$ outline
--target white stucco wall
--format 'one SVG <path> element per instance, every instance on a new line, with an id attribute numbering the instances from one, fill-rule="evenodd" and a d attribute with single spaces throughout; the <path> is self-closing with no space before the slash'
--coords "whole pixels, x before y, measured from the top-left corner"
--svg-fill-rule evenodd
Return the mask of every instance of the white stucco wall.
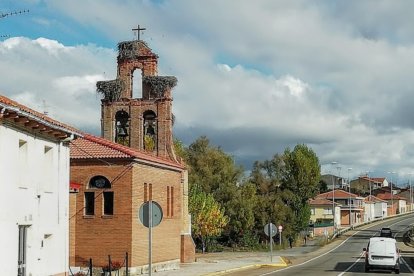
<path id="1" fill-rule="evenodd" d="M 68 240 L 69 235 L 68 226 L 69 184 L 69 148 L 61 143 L 52 142 L 0 124 L 0 186 L 1 190 L 0 197 L 0 245 L 1 275 L 17 275 L 18 249 L 19 240 L 18 233 L 18 225 L 28 225 L 27 236 L 26 275 L 38 276 L 51 275 L 66 272 L 68 268 L 69 245 Z M 26 141 L 27 157 L 26 165 L 22 164 L 22 160 L 19 156 L 19 141 Z M 45 147 L 50 148 L 48 162 L 45 152 Z M 49 164 L 51 166 L 45 166 L 45 162 Z"/>
<path id="2" fill-rule="evenodd" d="M 364 222 L 371 221 L 374 219 L 375 215 L 375 204 L 373 203 L 364 203 Z"/>
<path id="3" fill-rule="evenodd" d="M 386 217 L 387 215 L 387 203 L 385 202 L 376 202 L 374 207 L 375 213 L 375 218 L 379 218 Z"/>
<path id="4" fill-rule="evenodd" d="M 407 211 L 406 201 L 404 200 L 398 200 L 398 204 L 399 212 L 400 214 L 408 212 Z"/>

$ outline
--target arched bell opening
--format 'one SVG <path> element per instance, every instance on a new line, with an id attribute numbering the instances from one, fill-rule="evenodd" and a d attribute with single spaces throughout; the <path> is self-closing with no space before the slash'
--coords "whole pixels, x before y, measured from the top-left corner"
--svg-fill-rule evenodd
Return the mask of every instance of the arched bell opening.
<path id="1" fill-rule="evenodd" d="M 115 142 L 123 145 L 128 146 L 130 145 L 129 138 L 129 115 L 126 111 L 122 110 L 116 113 L 115 118 Z"/>
<path id="2" fill-rule="evenodd" d="M 143 134 L 144 132 L 143 141 L 144 149 L 151 152 L 155 150 L 157 147 L 157 117 L 156 115 L 153 111 L 149 110 L 143 113 L 144 124 L 143 127 L 144 127 Z"/>

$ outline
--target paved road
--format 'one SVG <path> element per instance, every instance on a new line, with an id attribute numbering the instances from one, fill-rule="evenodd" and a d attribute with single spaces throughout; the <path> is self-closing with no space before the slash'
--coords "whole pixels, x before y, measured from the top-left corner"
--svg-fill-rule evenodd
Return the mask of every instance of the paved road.
<path id="1" fill-rule="evenodd" d="M 384 221 L 361 229 L 349 234 L 349 237 L 343 237 L 331 245 L 315 252 L 302 257 L 297 256 L 292 258 L 293 264 L 286 268 L 276 270 L 275 268 L 264 268 L 239 271 L 234 274 L 225 274 L 228 275 L 247 275 L 251 276 L 258 275 L 262 276 L 275 275 L 293 275 L 297 276 L 304 275 L 308 276 L 313 275 L 321 276 L 326 275 L 346 276 L 357 275 L 367 275 L 364 271 L 364 265 L 363 248 L 367 246 L 369 238 L 379 234 L 379 229 L 383 227 L 390 227 L 396 233 L 395 237 L 398 241 L 402 241 L 402 235 L 408 229 L 409 225 L 414 223 L 414 213 L 410 215 Z M 403 250 L 402 255 L 400 274 L 414 275 L 414 254 Z M 370 272 L 370 275 L 383 275 L 390 274 L 389 271 L 378 271 Z"/>

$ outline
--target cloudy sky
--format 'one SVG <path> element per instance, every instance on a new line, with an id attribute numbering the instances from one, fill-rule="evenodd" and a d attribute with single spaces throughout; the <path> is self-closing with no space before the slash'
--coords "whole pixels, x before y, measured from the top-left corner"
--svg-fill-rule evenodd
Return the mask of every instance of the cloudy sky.
<path id="1" fill-rule="evenodd" d="M 202 135 L 206 135 L 213 145 L 220 146 L 248 171 L 255 160 L 266 160 L 285 149 L 304 142 L 319 155 L 323 173 L 333 172 L 352 177 L 369 171 L 372 176 L 393 178 L 399 184 L 406 183 L 410 173 L 414 171 L 414 27 L 414 1 L 286 1 L 264 0 L 259 1 L 235 0 L 231 1 L 157 0 L 70 0 L 1 0 L 0 14 L 29 9 L 28 13 L 0 18 L 0 72 L 1 76 L 0 93 L 40 111 L 47 111 L 52 117 L 99 136 L 100 118 L 100 99 L 95 90 L 95 81 L 116 78 L 116 46 L 118 42 L 135 39 L 131 29 L 139 24 L 147 29 L 141 36 L 159 56 L 159 75 L 175 75 L 179 82 L 174 91 L 175 136 L 188 145 Z M 338 161 L 340 170 L 330 164 Z"/>

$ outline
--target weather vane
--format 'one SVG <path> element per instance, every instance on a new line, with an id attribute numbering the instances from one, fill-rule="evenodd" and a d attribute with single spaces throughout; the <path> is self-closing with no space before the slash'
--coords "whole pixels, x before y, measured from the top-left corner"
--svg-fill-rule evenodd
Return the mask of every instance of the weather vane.
<path id="1" fill-rule="evenodd" d="M 140 28 L 140 25 L 138 25 L 137 28 L 132 29 L 133 32 L 134 30 L 134 34 L 135 32 L 137 36 L 137 40 L 140 40 L 140 32 L 144 30 L 146 30 L 146 28 Z"/>

